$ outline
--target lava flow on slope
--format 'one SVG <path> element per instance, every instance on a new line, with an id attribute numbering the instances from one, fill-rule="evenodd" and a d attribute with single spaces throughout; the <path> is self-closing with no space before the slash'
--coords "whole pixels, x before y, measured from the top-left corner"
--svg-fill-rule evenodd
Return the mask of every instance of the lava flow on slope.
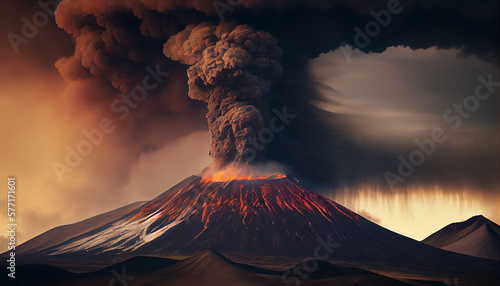
<path id="1" fill-rule="evenodd" d="M 297 184 L 297 181 L 287 178 L 283 175 L 277 173 L 269 176 L 257 177 L 242 177 L 226 180 L 221 176 L 207 177 L 191 177 L 122 218 L 89 234 L 77 237 L 50 250 L 50 255 L 83 251 L 87 253 L 108 251 L 125 252 L 136 252 L 144 254 L 175 255 L 187 255 L 207 249 L 218 251 L 225 254 L 246 253 L 253 255 L 275 255 L 297 257 L 311 255 L 320 237 L 325 241 L 329 239 L 337 242 L 348 239 L 352 231 L 362 232 L 359 215 L 313 192 L 308 191 Z M 370 223 L 363 219 L 363 223 Z"/>

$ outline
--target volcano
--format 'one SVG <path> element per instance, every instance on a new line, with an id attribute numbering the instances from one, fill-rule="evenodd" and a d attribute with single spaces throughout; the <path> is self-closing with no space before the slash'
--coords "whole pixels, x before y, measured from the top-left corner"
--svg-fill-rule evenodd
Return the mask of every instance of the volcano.
<path id="1" fill-rule="evenodd" d="M 95 254 L 110 253 L 117 255 L 132 253 L 143 255 L 157 255 L 161 256 L 190 255 L 197 252 L 210 249 L 232 258 L 238 257 L 259 256 L 305 257 L 313 256 L 317 245 L 326 245 L 327 250 L 333 255 L 356 260 L 378 259 L 383 256 L 396 256 L 395 249 L 401 248 L 414 241 L 386 230 L 342 206 L 316 193 L 307 190 L 300 186 L 298 181 L 279 175 L 273 175 L 268 177 L 222 181 L 203 178 L 193 176 L 180 183 L 151 201 L 144 204 L 120 218 L 91 231 L 44 250 L 40 253 L 51 256 L 65 254 Z"/>
<path id="2" fill-rule="evenodd" d="M 46 254 L 51 255 L 82 252 L 93 253 L 112 252 L 118 254 L 131 252 L 166 256 L 177 255 L 190 255 L 197 252 L 210 249 L 230 257 L 239 256 L 281 256 L 294 257 L 311 256 L 318 243 L 325 243 L 329 240 L 339 243 L 345 243 L 349 240 L 349 245 L 366 254 L 373 254 L 371 245 L 377 240 L 376 235 L 371 234 L 370 228 L 375 226 L 355 213 L 317 194 L 300 187 L 296 181 L 277 175 L 264 178 L 215 181 L 197 177 L 189 178 L 173 188 L 116 221 L 90 232 L 48 249 Z M 354 237 L 363 237 L 362 243 Z"/>
<path id="3" fill-rule="evenodd" d="M 277 174 L 263 177 L 229 178 L 191 176 L 152 200 L 142 204 L 119 218 L 55 245 L 27 253 L 23 260 L 63 267 L 89 265 L 95 263 L 105 266 L 138 256 L 150 256 L 174 258 L 184 258 L 207 250 L 214 251 L 236 262 L 271 269 L 286 269 L 302 261 L 316 259 L 357 267 L 385 274 L 389 271 L 392 277 L 431 277 L 435 280 L 452 279 L 458 273 L 463 277 L 477 280 L 478 273 L 483 281 L 499 281 L 495 270 L 500 266 L 492 261 L 441 250 L 390 231 L 366 219 L 352 211 L 316 193 L 303 188 L 297 180 Z"/>

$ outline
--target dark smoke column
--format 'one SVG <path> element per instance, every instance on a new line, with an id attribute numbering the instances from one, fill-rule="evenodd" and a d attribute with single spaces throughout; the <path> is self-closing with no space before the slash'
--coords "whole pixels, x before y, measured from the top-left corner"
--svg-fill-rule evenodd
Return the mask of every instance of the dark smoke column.
<path id="1" fill-rule="evenodd" d="M 259 131 L 264 127 L 265 115 L 268 109 L 269 92 L 273 82 L 282 72 L 280 61 L 282 51 L 277 45 L 277 40 L 267 32 L 259 31 L 245 25 L 237 25 L 233 23 L 222 23 L 217 26 L 209 23 L 203 23 L 196 26 L 187 26 L 185 30 L 170 38 L 164 45 L 164 54 L 169 58 L 191 66 L 187 70 L 190 97 L 208 103 L 207 119 L 211 136 L 211 155 L 214 159 L 213 167 L 220 168 L 232 163 L 238 164 L 243 163 L 256 156 L 258 158 L 263 152 L 252 147 L 251 139 L 257 138 Z"/>

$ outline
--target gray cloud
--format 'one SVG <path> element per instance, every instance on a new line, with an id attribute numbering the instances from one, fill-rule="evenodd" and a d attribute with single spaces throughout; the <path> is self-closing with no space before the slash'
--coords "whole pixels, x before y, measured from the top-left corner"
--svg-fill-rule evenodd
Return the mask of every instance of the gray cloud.
<path id="1" fill-rule="evenodd" d="M 479 75 L 486 79 L 490 74 L 495 81 L 500 81 L 500 73 L 494 64 L 485 62 L 475 57 L 460 57 L 460 50 L 452 49 L 441 50 L 435 48 L 415 50 L 403 47 L 392 47 L 381 53 L 367 53 L 359 52 L 348 64 L 341 49 L 330 52 L 310 61 L 310 69 L 315 78 L 320 84 L 324 100 L 318 102 L 318 106 L 342 117 L 342 127 L 347 127 L 345 134 L 353 144 L 340 158 L 331 156 L 331 160 L 340 160 L 346 176 L 353 181 L 379 181 L 382 187 L 388 187 L 383 175 L 386 170 L 397 174 L 399 154 L 407 158 L 409 153 L 417 147 L 415 140 L 421 141 L 430 138 L 433 128 L 442 128 L 448 138 L 443 144 L 437 144 L 435 150 L 405 183 L 397 185 L 402 188 L 408 185 L 433 184 L 460 187 L 467 185 L 490 192 L 498 188 L 497 175 L 500 169 L 497 161 L 499 140 L 498 131 L 498 97 L 494 96 L 480 102 L 477 110 L 471 113 L 456 130 L 452 128 L 453 124 L 443 118 L 443 114 L 455 104 L 463 104 L 464 98 L 475 93 Z"/>

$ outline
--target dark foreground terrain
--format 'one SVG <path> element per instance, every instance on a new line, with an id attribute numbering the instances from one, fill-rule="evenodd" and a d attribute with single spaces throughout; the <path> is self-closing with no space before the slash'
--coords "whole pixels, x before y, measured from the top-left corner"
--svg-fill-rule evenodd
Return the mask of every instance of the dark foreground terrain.
<path id="1" fill-rule="evenodd" d="M 182 260 L 140 256 L 91 272 L 80 273 L 67 271 L 57 267 L 40 264 L 33 264 L 18 266 L 16 273 L 16 279 L 6 278 L 5 274 L 0 280 L 3 285 L 93 285 L 177 285 L 181 286 L 194 285 L 324 285 L 383 285 L 388 286 L 395 285 L 448 285 L 448 280 L 439 281 L 425 280 L 424 276 L 417 279 L 403 278 L 396 279 L 358 268 L 336 265 L 323 261 L 307 261 L 288 269 L 278 270 L 267 269 L 236 263 L 213 251 L 204 251 Z"/>

